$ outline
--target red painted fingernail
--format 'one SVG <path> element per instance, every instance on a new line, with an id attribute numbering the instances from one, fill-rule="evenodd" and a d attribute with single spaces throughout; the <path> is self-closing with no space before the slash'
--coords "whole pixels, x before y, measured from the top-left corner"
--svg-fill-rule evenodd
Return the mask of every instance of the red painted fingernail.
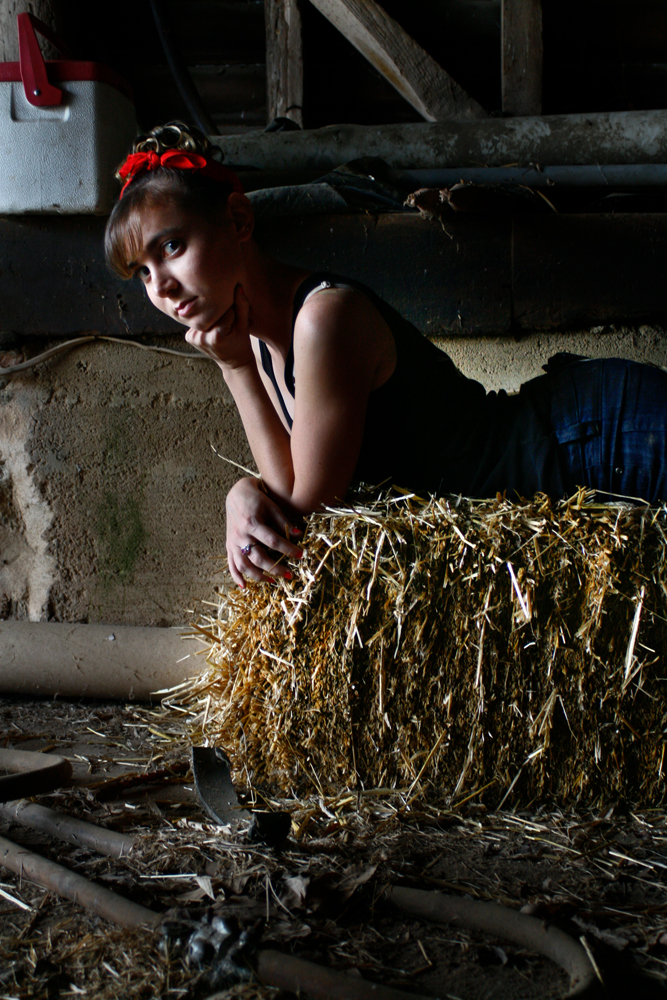
<path id="1" fill-rule="evenodd" d="M 275 582 L 275 577 L 265 574 L 265 578 L 270 582 Z"/>
<path id="2" fill-rule="evenodd" d="M 289 571 L 284 574 L 284 579 L 288 580 L 292 580 L 293 578 L 293 574 Z"/>
<path id="3" fill-rule="evenodd" d="M 301 559 L 303 556 L 304 555 L 303 550 L 299 550 L 295 556 L 294 558 L 299 559 Z"/>

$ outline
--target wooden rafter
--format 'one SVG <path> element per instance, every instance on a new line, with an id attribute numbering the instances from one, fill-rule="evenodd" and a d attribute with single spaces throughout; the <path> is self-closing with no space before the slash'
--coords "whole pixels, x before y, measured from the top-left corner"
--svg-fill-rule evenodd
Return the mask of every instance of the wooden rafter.
<path id="1" fill-rule="evenodd" d="M 427 121 L 461 120 L 485 117 L 486 113 L 434 59 L 412 39 L 396 21 L 389 16 L 375 0 L 310 0 L 314 5 L 364 56 Z"/>
<path id="2" fill-rule="evenodd" d="M 277 117 L 288 117 L 298 124 L 303 126 L 303 68 L 302 47 L 301 0 L 265 0 L 267 103 L 268 123 Z"/>
<path id="3" fill-rule="evenodd" d="M 538 115 L 542 113 L 543 46 L 542 37 L 542 0 L 501 0 L 502 72 L 502 110 L 515 116 Z"/>

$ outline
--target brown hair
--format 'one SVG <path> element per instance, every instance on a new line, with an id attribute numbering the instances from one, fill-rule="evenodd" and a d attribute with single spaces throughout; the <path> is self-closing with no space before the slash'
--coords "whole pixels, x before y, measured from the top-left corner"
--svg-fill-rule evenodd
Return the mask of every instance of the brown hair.
<path id="1" fill-rule="evenodd" d="M 160 166 L 156 169 L 142 172 L 134 178 L 112 210 L 106 227 L 104 244 L 106 261 L 112 270 L 125 279 L 132 277 L 133 272 L 129 264 L 140 253 L 142 241 L 139 217 L 141 208 L 174 203 L 209 218 L 214 213 L 223 212 L 233 185 L 210 178 L 195 170 L 182 170 Z M 147 136 L 141 136 L 134 142 L 131 153 L 153 151 L 159 155 L 170 149 L 184 150 L 206 156 L 209 160 L 214 158 L 214 148 L 203 134 L 178 121 L 154 128 Z M 117 172 L 117 179 L 123 180 Z"/>

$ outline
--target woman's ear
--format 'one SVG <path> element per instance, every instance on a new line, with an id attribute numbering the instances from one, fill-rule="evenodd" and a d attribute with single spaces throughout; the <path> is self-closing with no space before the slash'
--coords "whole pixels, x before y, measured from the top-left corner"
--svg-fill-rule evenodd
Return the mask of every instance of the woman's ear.
<path id="1" fill-rule="evenodd" d="M 231 192 L 227 202 L 227 209 L 228 217 L 234 226 L 237 236 L 241 242 L 245 241 L 251 237 L 254 229 L 254 215 L 252 206 L 249 200 L 244 194 L 237 192 Z"/>

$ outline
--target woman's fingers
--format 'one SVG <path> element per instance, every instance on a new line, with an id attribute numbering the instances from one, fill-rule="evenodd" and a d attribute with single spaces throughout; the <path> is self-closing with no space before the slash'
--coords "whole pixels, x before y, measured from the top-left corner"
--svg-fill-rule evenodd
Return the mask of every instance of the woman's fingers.
<path id="1" fill-rule="evenodd" d="M 273 582 L 278 576 L 291 580 L 293 575 L 287 566 L 276 561 L 276 557 L 269 552 L 258 542 L 250 546 L 246 546 L 250 551 L 240 550 L 235 555 L 228 553 L 228 563 L 233 580 L 238 586 L 243 587 L 245 579 L 253 579 L 259 582 L 269 581 Z"/>
<path id="2" fill-rule="evenodd" d="M 262 581 L 280 576 L 289 580 L 292 575 L 285 559 L 301 559 L 302 551 L 294 541 L 302 534 L 287 519 L 277 504 L 263 492 L 257 479 L 249 476 L 234 484 L 227 497 L 227 548 L 230 571 L 235 582 L 240 586 L 244 577 Z"/>
<path id="3" fill-rule="evenodd" d="M 243 562 L 249 574 L 258 579 L 282 577 L 288 579 L 292 579 L 292 573 L 284 562 L 284 558 L 278 554 L 272 553 L 259 543 L 254 543 L 247 554 L 242 553 Z"/>
<path id="4" fill-rule="evenodd" d="M 300 559 L 303 554 L 301 549 L 281 538 L 269 529 L 257 525 L 254 530 L 252 539 L 244 544 L 231 545 L 228 549 L 228 560 L 231 574 L 235 582 L 241 586 L 240 582 L 244 577 L 262 581 L 267 579 L 272 580 L 278 577 L 291 580 L 293 576 L 285 558 Z"/>
<path id="5" fill-rule="evenodd" d="M 228 549 L 228 565 L 230 573 L 234 582 L 239 588 L 243 589 L 245 585 L 244 577 L 239 567 L 237 566 L 232 552 Z"/>
<path id="6" fill-rule="evenodd" d="M 264 531 L 259 529 L 254 532 L 254 540 L 239 549 L 240 555 L 238 560 L 241 564 L 245 559 L 269 574 L 287 576 L 290 571 L 286 563 L 288 559 L 299 560 L 302 556 L 302 551 L 299 547 L 287 542 L 268 530 Z"/>
<path id="7" fill-rule="evenodd" d="M 273 536 L 275 544 L 267 540 L 267 544 L 272 548 L 277 548 L 286 555 L 296 558 L 300 558 L 300 550 L 295 542 L 299 540 L 303 533 L 301 529 L 293 525 L 286 517 L 278 505 L 269 500 L 267 510 L 267 527 L 273 526 L 274 532 Z"/>
<path id="8" fill-rule="evenodd" d="M 253 531 L 253 538 L 265 548 L 276 552 L 283 556 L 293 559 L 300 559 L 302 552 L 299 546 L 290 541 L 283 535 L 282 536 L 266 525 L 257 525 Z"/>

